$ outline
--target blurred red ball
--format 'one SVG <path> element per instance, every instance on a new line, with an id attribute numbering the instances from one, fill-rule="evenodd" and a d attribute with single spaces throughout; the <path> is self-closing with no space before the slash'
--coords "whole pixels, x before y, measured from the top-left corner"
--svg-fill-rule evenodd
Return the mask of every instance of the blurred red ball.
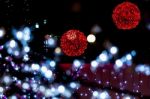
<path id="1" fill-rule="evenodd" d="M 68 31 L 62 35 L 61 40 L 61 41 L 60 45 L 63 52 L 68 56 L 78 56 L 82 55 L 87 47 L 87 40 L 85 35 L 83 34 L 85 33 L 83 33 L 78 30 L 70 30 Z"/>
<path id="2" fill-rule="evenodd" d="M 138 25 L 141 18 L 141 16 L 139 8 L 134 4 L 130 2 L 124 2 L 116 6 L 114 10 L 113 11 L 112 17 L 114 22 L 118 29 L 132 29 L 136 27 Z"/>

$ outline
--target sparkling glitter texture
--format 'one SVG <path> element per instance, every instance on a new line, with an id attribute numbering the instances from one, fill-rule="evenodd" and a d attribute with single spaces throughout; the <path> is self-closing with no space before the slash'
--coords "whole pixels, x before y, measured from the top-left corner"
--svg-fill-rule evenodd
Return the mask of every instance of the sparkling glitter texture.
<path id="1" fill-rule="evenodd" d="M 68 31 L 62 35 L 61 39 L 61 43 L 60 45 L 62 49 L 63 52 L 68 56 L 78 56 L 82 55 L 87 47 L 87 43 L 86 36 L 83 34 L 85 33 L 83 33 L 78 30 L 70 30 Z"/>
<path id="2" fill-rule="evenodd" d="M 141 16 L 139 8 L 134 4 L 130 2 L 124 2 L 115 7 L 115 9 L 113 11 L 112 17 L 113 21 L 117 27 L 118 29 L 122 29 L 127 30 L 135 28 L 139 23 L 139 22 L 141 18 Z"/>

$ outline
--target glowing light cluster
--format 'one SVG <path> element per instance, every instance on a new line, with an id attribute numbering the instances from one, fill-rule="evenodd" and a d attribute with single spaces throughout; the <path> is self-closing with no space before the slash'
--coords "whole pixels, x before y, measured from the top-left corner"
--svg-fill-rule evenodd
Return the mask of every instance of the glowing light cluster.
<path id="1" fill-rule="evenodd" d="M 94 91 L 92 97 L 92 99 L 111 99 L 111 98 L 107 91 L 97 92 L 99 91 Z"/>
<path id="2" fill-rule="evenodd" d="M 150 66 L 148 65 L 142 64 L 140 64 L 136 66 L 135 71 L 141 73 L 146 74 L 144 75 L 150 76 Z"/>
<path id="3" fill-rule="evenodd" d="M 0 98 L 5 97 L 7 97 L 3 95 L 4 93 L 11 89 L 11 84 L 14 84 L 15 88 L 18 88 L 21 92 L 23 94 L 13 94 L 9 97 L 7 98 L 14 99 L 24 99 L 31 98 L 30 95 L 34 93 L 33 97 L 36 98 L 47 98 L 58 99 L 55 97 L 59 96 L 63 97 L 65 99 L 69 99 L 73 98 L 71 97 L 74 92 L 74 90 L 78 90 L 81 86 L 79 82 L 77 81 L 73 81 L 66 84 L 65 84 L 58 82 L 54 82 L 58 72 L 56 72 L 58 62 L 57 61 L 57 57 L 58 59 L 60 54 L 61 56 L 62 50 L 66 55 L 71 56 L 77 56 L 83 54 L 87 46 L 87 41 L 91 43 L 94 43 L 96 39 L 94 35 L 90 35 L 86 38 L 83 33 L 78 30 L 70 30 L 68 31 L 62 36 L 61 41 L 61 45 L 60 47 L 56 46 L 57 39 L 51 36 L 51 37 L 46 39 L 46 43 L 48 47 L 52 48 L 55 47 L 54 49 L 54 53 L 53 53 L 56 57 L 52 59 L 48 59 L 48 58 L 42 55 L 41 56 L 42 56 L 42 60 L 38 61 L 38 62 L 33 59 L 32 60 L 32 55 L 35 55 L 40 56 L 40 55 L 35 52 L 32 52 L 30 46 L 29 47 L 29 42 L 32 38 L 31 32 L 30 28 L 26 27 L 24 29 L 18 30 L 13 29 L 13 36 L 15 37 L 7 41 L 4 45 L 0 45 L 0 51 L 3 51 L 5 47 L 9 55 L 4 55 L 6 54 L 0 53 L 0 59 L 6 61 L 6 62 L 1 64 L 2 68 L 6 68 L 6 74 L 2 75 L 2 78 L 0 84 Z M 116 70 L 121 68 L 125 65 L 132 65 L 132 60 L 136 53 L 137 52 L 133 51 L 120 58 L 116 57 L 118 52 L 118 48 L 115 46 L 110 46 L 109 49 L 102 51 L 95 60 L 90 61 L 91 67 L 91 71 L 95 71 L 99 66 L 105 66 L 105 64 L 109 64 L 112 58 L 114 61 L 114 67 Z M 103 90 L 104 91 L 92 91 L 94 90 L 89 88 L 89 89 L 92 93 L 92 99 L 111 99 L 111 98 L 108 92 Z M 66 71 L 66 73 L 71 75 L 73 69 L 78 75 L 78 71 L 83 68 L 84 62 L 78 59 L 74 59 L 72 66 L 71 71 Z M 144 73 L 144 74 L 149 76 L 150 74 L 150 70 L 149 65 L 147 65 L 139 64 L 135 69 L 136 72 Z M 30 74 L 29 77 L 22 77 L 20 80 L 20 77 L 19 77 L 15 77 L 19 75 L 11 75 L 10 76 L 11 72 L 15 72 L 16 74 L 21 73 L 21 77 L 24 74 Z M 5 33 L 4 31 L 0 30 L 0 38 L 3 38 Z M 130 99 L 130 96 L 123 96 L 123 99 Z M 40 28 L 38 22 L 35 26 L 35 28 Z M 101 31 L 97 29 L 93 30 L 96 32 L 100 32 Z M 87 93 L 83 94 L 83 93 L 79 94 L 82 96 L 84 95 L 87 96 Z M 87 74 L 85 72 L 84 77 L 87 77 Z M 48 23 L 46 22 L 48 21 L 44 20 L 44 24 Z M 123 82 L 127 84 L 127 81 Z M 141 84 L 144 81 L 140 81 Z M 20 43 L 21 45 L 23 47 L 20 47 Z M 109 83 L 111 82 L 107 82 L 105 83 Z M 122 85 L 122 83 L 119 84 Z M 18 57 L 13 57 L 16 56 Z M 17 58 L 17 63 L 16 61 Z"/>

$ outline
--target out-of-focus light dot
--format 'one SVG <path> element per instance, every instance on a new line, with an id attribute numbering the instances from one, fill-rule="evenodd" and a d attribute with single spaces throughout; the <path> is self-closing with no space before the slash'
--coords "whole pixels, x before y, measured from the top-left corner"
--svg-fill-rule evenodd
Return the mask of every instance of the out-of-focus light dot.
<path id="1" fill-rule="evenodd" d="M 31 84 L 32 90 L 35 92 L 37 92 L 38 88 L 37 90 L 38 85 L 36 83 L 32 83 L 34 84 Z"/>
<path id="2" fill-rule="evenodd" d="M 69 90 L 65 90 L 65 92 L 61 95 L 65 96 L 65 97 L 70 99 L 71 97 L 71 92 Z"/>
<path id="3" fill-rule="evenodd" d="M 46 24 L 47 24 L 47 20 L 45 19 L 43 23 Z"/>
<path id="4" fill-rule="evenodd" d="M 2 55 L 0 53 L 0 58 L 2 58 Z"/>
<path id="5" fill-rule="evenodd" d="M 7 51 L 9 54 L 12 54 L 13 52 L 12 48 L 8 48 Z"/>
<path id="6" fill-rule="evenodd" d="M 3 80 L 5 84 L 6 82 L 6 84 L 10 83 L 11 80 L 9 76 L 4 76 Z"/>
<path id="7" fill-rule="evenodd" d="M 30 35 L 31 31 L 29 27 L 25 27 L 23 31 L 25 34 L 26 35 Z"/>
<path id="8" fill-rule="evenodd" d="M 46 89 L 45 94 L 46 97 L 50 97 L 52 94 L 50 89 Z"/>
<path id="9" fill-rule="evenodd" d="M 25 61 L 28 61 L 29 59 L 28 53 L 27 55 L 26 53 L 23 57 L 24 62 Z"/>
<path id="10" fill-rule="evenodd" d="M 54 47 L 55 45 L 55 39 L 51 37 L 47 40 L 47 45 L 51 47 Z"/>
<path id="11" fill-rule="evenodd" d="M 22 86 L 22 88 L 27 90 L 28 88 L 29 90 L 29 86 L 30 87 L 28 83 L 23 83 Z"/>
<path id="12" fill-rule="evenodd" d="M 123 65 L 122 61 L 119 59 L 117 59 L 115 63 L 118 68 L 122 67 Z"/>
<path id="13" fill-rule="evenodd" d="M 0 50 L 3 50 L 4 46 L 2 45 L 0 45 Z"/>
<path id="14" fill-rule="evenodd" d="M 70 83 L 70 87 L 74 89 L 75 88 L 77 87 L 76 83 L 72 82 Z"/>
<path id="15" fill-rule="evenodd" d="M 136 66 L 135 71 L 138 72 L 144 72 L 145 70 L 145 65 L 140 64 Z"/>
<path id="16" fill-rule="evenodd" d="M 135 56 L 136 55 L 136 51 L 133 50 L 131 53 L 132 56 Z"/>
<path id="17" fill-rule="evenodd" d="M 130 96 L 127 96 L 123 97 L 123 99 L 131 99 L 131 97 Z"/>
<path id="18" fill-rule="evenodd" d="M 98 97 L 99 93 L 96 91 L 94 91 L 93 94 L 94 97 Z"/>
<path id="19" fill-rule="evenodd" d="M 40 68 L 41 67 L 37 64 L 32 64 L 31 67 L 32 70 L 39 70 Z"/>
<path id="20" fill-rule="evenodd" d="M 27 54 L 30 50 L 30 47 L 29 46 L 26 46 L 25 45 L 24 50 Z"/>
<path id="21" fill-rule="evenodd" d="M 142 79 L 140 82 L 141 83 L 143 83 Z"/>
<path id="22" fill-rule="evenodd" d="M 56 92 L 56 90 L 53 86 L 51 89 L 52 92 Z"/>
<path id="23" fill-rule="evenodd" d="M 118 52 L 118 48 L 114 46 L 110 48 L 110 53 L 112 54 L 116 54 Z"/>
<path id="24" fill-rule="evenodd" d="M 59 47 L 58 46 L 55 50 L 56 55 L 57 54 L 61 54 L 61 48 Z"/>
<path id="25" fill-rule="evenodd" d="M 29 41 L 31 37 L 29 36 L 31 35 L 24 35 L 24 39 L 25 41 Z"/>
<path id="26" fill-rule="evenodd" d="M 125 84 L 127 84 L 127 81 L 124 81 Z"/>
<path id="27" fill-rule="evenodd" d="M 47 70 L 45 73 L 45 77 L 47 78 L 51 78 L 52 76 L 52 71 L 51 70 Z"/>
<path id="28" fill-rule="evenodd" d="M 19 30 L 16 34 L 17 39 L 21 40 L 23 37 L 23 32 L 20 31 Z"/>
<path id="29" fill-rule="evenodd" d="M 44 74 L 47 70 L 47 67 L 46 66 L 43 66 L 42 65 L 41 70 Z"/>
<path id="30" fill-rule="evenodd" d="M 37 22 L 35 25 L 35 28 L 39 28 L 39 24 Z"/>
<path id="31" fill-rule="evenodd" d="M 54 61 L 50 61 L 50 65 L 51 67 L 55 67 L 56 66 L 56 62 Z"/>
<path id="32" fill-rule="evenodd" d="M 44 93 L 45 91 L 46 90 L 44 86 L 40 86 L 39 89 L 40 92 Z"/>
<path id="33" fill-rule="evenodd" d="M 4 34 L 4 30 L 0 29 L 0 38 L 2 38 L 3 37 L 5 33 Z"/>
<path id="34" fill-rule="evenodd" d="M 108 56 L 105 54 L 103 53 L 99 55 L 100 62 L 101 61 L 106 62 L 108 60 Z"/>
<path id="35" fill-rule="evenodd" d="M 132 56 L 129 54 L 127 54 L 126 57 L 127 60 L 132 60 Z"/>
<path id="36" fill-rule="evenodd" d="M 9 46 L 12 48 L 16 47 L 17 44 L 16 44 L 15 40 L 11 40 L 9 43 Z"/>
<path id="37" fill-rule="evenodd" d="M 87 37 L 87 41 L 90 43 L 94 43 L 96 40 L 96 39 L 95 35 L 91 34 L 90 33 Z"/>
<path id="38" fill-rule="evenodd" d="M 145 71 L 144 71 L 146 75 L 148 75 L 149 77 L 150 73 L 150 67 L 146 66 L 145 67 Z"/>
<path id="39" fill-rule="evenodd" d="M 3 87 L 0 86 L 0 93 L 3 93 L 4 90 Z"/>
<path id="40" fill-rule="evenodd" d="M 101 99 L 110 99 L 109 96 L 108 92 L 104 91 L 105 92 L 101 92 L 99 96 L 100 98 Z"/>
<path id="41" fill-rule="evenodd" d="M 74 66 L 78 68 L 79 67 L 81 66 L 81 62 L 78 60 L 74 60 L 73 63 Z"/>
<path id="42" fill-rule="evenodd" d="M 146 26 L 149 31 L 150 29 L 150 23 L 148 24 L 146 25 L 148 26 Z"/>
<path id="43" fill-rule="evenodd" d="M 34 95 L 34 98 L 37 98 L 37 95 Z"/>
<path id="44" fill-rule="evenodd" d="M 15 96 L 11 96 L 10 99 L 17 99 L 17 97 Z"/>
<path id="45" fill-rule="evenodd" d="M 64 93 L 65 91 L 65 87 L 63 85 L 59 85 L 61 86 L 58 86 L 58 90 L 60 93 Z"/>
<path id="46" fill-rule="evenodd" d="M 94 61 L 91 62 L 91 65 L 94 69 L 95 68 L 98 66 L 98 62 L 94 60 Z"/>
<path id="47" fill-rule="evenodd" d="M 14 55 L 17 56 L 19 56 L 19 51 L 17 49 L 15 52 L 14 50 Z"/>
<path id="48" fill-rule="evenodd" d="M 25 65 L 24 67 L 24 71 L 29 71 L 30 69 L 28 65 Z"/>
<path id="49" fill-rule="evenodd" d="M 102 30 L 100 26 L 96 24 L 96 25 L 93 26 L 91 30 L 92 33 L 98 33 L 102 31 Z"/>

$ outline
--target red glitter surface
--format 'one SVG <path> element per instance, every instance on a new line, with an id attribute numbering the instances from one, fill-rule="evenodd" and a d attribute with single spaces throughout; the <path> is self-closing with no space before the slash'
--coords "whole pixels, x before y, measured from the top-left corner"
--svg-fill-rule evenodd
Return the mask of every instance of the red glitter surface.
<path id="1" fill-rule="evenodd" d="M 127 29 L 130 30 L 128 29 L 132 29 L 134 28 L 138 25 L 141 18 L 141 16 L 139 8 L 134 4 L 130 2 L 124 2 L 116 6 L 114 10 L 113 9 L 113 13 L 112 15 L 113 21 L 119 30 L 120 29 L 125 29 L 123 30 Z"/>
<path id="2" fill-rule="evenodd" d="M 60 45 L 63 52 L 68 56 L 78 56 L 82 55 L 87 47 L 87 43 L 86 36 L 83 34 L 85 33 L 83 33 L 78 30 L 70 30 L 68 31 L 62 35 L 61 40 L 61 41 Z"/>

